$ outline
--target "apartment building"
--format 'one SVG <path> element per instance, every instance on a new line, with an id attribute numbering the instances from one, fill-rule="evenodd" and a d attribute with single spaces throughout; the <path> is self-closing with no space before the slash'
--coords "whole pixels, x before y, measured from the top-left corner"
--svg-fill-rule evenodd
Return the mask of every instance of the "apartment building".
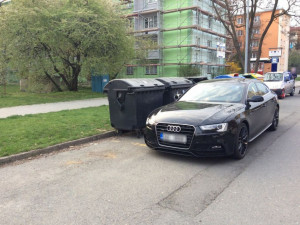
<path id="1" fill-rule="evenodd" d="M 264 73 L 272 71 L 288 71 L 289 42 L 290 20 L 290 16 L 285 15 L 278 18 L 273 22 L 266 35 L 263 42 L 262 49 L 262 53 L 260 57 L 259 64 L 259 71 L 262 71 Z M 264 11 L 256 14 L 254 18 L 253 35 L 252 43 L 250 43 L 252 50 L 250 57 L 250 67 L 252 71 L 254 68 L 254 62 L 256 61 L 260 38 L 268 23 L 271 17 L 272 11 Z M 237 29 L 237 33 L 240 45 L 244 52 L 245 27 L 241 28 Z M 237 16 L 236 21 L 237 25 L 243 25 L 245 22 L 243 16 Z M 277 10 L 276 14 L 281 11 L 282 10 Z"/>
<path id="2" fill-rule="evenodd" d="M 139 0 L 129 1 L 123 0 L 122 3 L 127 2 L 125 8 L 132 11 L 126 16 L 131 19 L 134 27 L 132 35 L 149 37 L 158 45 L 157 49 L 148 51 L 148 55 L 146 61 L 142 63 L 134 61 L 127 65 L 123 72 L 118 75 L 119 78 L 142 77 L 157 77 L 180 76 L 180 68 L 188 66 L 195 67 L 200 71 L 198 75 L 209 76 L 219 74 L 223 72 L 225 67 L 225 60 L 217 46 L 223 46 L 223 52 L 227 37 L 225 29 L 221 23 L 216 18 L 211 0 Z"/>

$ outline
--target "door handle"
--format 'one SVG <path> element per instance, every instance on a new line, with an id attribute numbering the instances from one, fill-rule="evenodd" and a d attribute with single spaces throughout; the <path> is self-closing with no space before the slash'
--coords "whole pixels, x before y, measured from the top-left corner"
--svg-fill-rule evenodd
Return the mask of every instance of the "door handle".
<path id="1" fill-rule="evenodd" d="M 265 103 L 261 106 L 266 107 L 266 103 Z"/>

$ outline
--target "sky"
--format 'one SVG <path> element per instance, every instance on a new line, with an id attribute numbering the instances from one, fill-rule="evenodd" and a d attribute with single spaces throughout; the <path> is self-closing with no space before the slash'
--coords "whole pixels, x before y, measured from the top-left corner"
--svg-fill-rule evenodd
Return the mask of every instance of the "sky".
<path id="1" fill-rule="evenodd" d="M 298 18 L 297 19 L 293 17 L 291 19 L 291 26 L 300 26 L 300 0 L 297 0 L 296 3 L 296 7 L 295 5 L 292 9 L 292 12 L 291 13 L 295 15 L 297 15 Z M 278 8 L 282 8 L 287 9 L 288 5 L 288 1 L 286 0 L 279 0 L 279 3 Z"/>

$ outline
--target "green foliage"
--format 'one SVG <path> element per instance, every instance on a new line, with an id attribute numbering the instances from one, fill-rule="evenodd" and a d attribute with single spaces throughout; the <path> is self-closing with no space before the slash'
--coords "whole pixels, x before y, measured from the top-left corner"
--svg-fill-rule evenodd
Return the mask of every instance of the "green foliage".
<path id="1" fill-rule="evenodd" d="M 296 67 L 297 69 L 297 73 L 300 73 L 300 50 L 292 50 L 291 52 L 290 50 L 289 59 L 289 69 L 293 67 Z"/>
<path id="2" fill-rule="evenodd" d="M 41 0 L 37 1 L 31 0 L 19 0 L 0 8 L 1 17 L 0 18 L 0 46 L 7 48 L 7 52 L 11 68 L 17 69 L 20 77 L 41 76 L 48 78 L 54 84 L 58 90 L 62 90 L 59 84 L 52 78 L 58 75 L 69 90 L 77 91 L 78 81 L 78 76 L 89 76 L 91 67 L 104 74 L 114 74 L 119 72 L 125 63 L 129 61 L 134 55 L 134 41 L 132 37 L 127 34 L 128 20 L 123 18 L 120 13 L 119 8 L 108 0 Z"/>
<path id="3" fill-rule="evenodd" d="M 10 117 L 6 119 L 0 119 L 0 130 L 6 132 L 0 132 L 0 157 L 6 156 L 10 155 L 35 149 L 42 148 L 68 141 L 103 133 L 112 129 L 110 125 L 109 112 L 108 106 L 100 106 L 102 107 L 97 107 L 51 113 L 43 114 Z"/>
<path id="4" fill-rule="evenodd" d="M 178 73 L 180 77 L 189 77 L 200 76 L 201 74 L 200 68 L 192 65 L 183 65 L 185 66 L 180 66 L 178 69 Z"/>

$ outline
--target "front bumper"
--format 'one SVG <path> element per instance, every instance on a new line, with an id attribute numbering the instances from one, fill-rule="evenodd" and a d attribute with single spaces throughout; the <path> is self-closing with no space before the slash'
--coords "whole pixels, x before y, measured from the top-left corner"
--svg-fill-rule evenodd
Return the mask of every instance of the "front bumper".
<path id="1" fill-rule="evenodd" d="M 152 149 L 164 152 L 181 155 L 194 156 L 199 157 L 222 156 L 226 156 L 234 154 L 234 150 L 236 139 L 236 129 L 228 129 L 228 131 L 223 133 L 216 133 L 204 134 L 199 127 L 196 127 L 190 146 L 187 148 L 183 148 L 171 146 L 165 145 L 167 144 L 162 145 L 158 139 L 159 135 L 156 131 L 155 126 L 147 126 L 144 133 L 144 137 L 146 145 Z"/>

